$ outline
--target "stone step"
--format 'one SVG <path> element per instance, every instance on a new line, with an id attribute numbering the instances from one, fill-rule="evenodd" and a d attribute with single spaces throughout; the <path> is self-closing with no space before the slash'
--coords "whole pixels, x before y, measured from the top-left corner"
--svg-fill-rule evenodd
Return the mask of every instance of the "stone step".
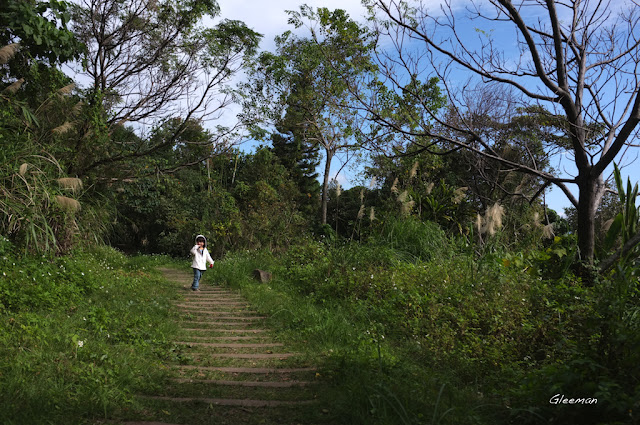
<path id="1" fill-rule="evenodd" d="M 193 345 L 209 347 L 224 348 L 259 348 L 279 346 L 285 346 L 281 343 L 215 343 L 197 342 L 183 341 L 179 341 L 174 344 L 189 345 Z"/>
<path id="2" fill-rule="evenodd" d="M 249 336 L 201 336 L 187 335 L 183 335 L 183 337 L 186 337 L 195 342 L 202 341 L 213 342 L 236 341 L 254 341 L 255 343 L 259 343 L 262 341 L 268 340 L 270 339 L 266 336 L 261 335 Z"/>
<path id="3" fill-rule="evenodd" d="M 138 397 L 160 400 L 165 400 L 175 402 L 200 402 L 214 405 L 231 406 L 256 407 L 266 407 L 289 406 L 302 405 L 315 403 L 315 400 L 303 400 L 299 401 L 283 400 L 263 400 L 241 399 L 202 398 L 196 397 L 180 397 L 158 396 L 140 396 Z"/>
<path id="4" fill-rule="evenodd" d="M 205 384 L 219 385 L 234 386 L 255 387 L 280 388 L 284 388 L 313 385 L 315 383 L 308 381 L 284 381 L 280 382 L 276 381 L 240 381 L 220 380 L 198 379 L 175 378 L 170 381 L 181 383 L 191 383 L 196 384 L 200 383 Z"/>
<path id="5" fill-rule="evenodd" d="M 199 325 L 218 326 L 252 326 L 256 324 L 254 323 L 242 322 L 213 322 L 201 321 L 185 320 L 181 323 L 186 324 L 195 324 Z M 211 328 L 207 328 L 205 329 L 209 329 Z"/>
<path id="6" fill-rule="evenodd" d="M 241 359 L 280 359 L 298 356 L 301 354 L 297 353 L 207 353 L 208 357 L 224 358 Z"/>
<path id="7" fill-rule="evenodd" d="M 205 328 L 182 328 L 183 331 L 206 331 L 211 332 L 236 333 L 257 333 L 268 332 L 263 329 L 225 329 Z"/>
<path id="8" fill-rule="evenodd" d="M 264 316 L 225 316 L 213 315 L 216 321 L 217 320 L 231 320 L 252 321 L 259 321 L 268 317 Z M 203 314 L 207 315 L 207 312 L 193 312 L 199 314 L 197 315 Z"/>
<path id="9" fill-rule="evenodd" d="M 247 307 L 250 305 L 247 303 L 211 303 L 207 304 L 193 303 L 187 304 L 175 304 L 176 307 L 189 309 L 207 307 Z"/>
<path id="10" fill-rule="evenodd" d="M 249 310 L 238 309 L 229 311 L 213 310 L 208 309 L 206 310 L 199 310 L 189 309 L 187 310 L 178 310 L 179 312 L 188 313 L 202 313 L 211 316 L 237 315 L 241 315 L 243 317 L 247 317 L 266 318 L 266 316 L 256 316 L 257 312 Z"/>
<path id="11" fill-rule="evenodd" d="M 307 372 L 313 372 L 317 369 L 308 367 L 298 368 L 266 368 L 230 367 L 206 366 L 184 365 L 180 365 L 175 368 L 181 370 L 205 370 L 229 373 L 241 373 L 264 374 L 271 374 Z"/>
<path id="12" fill-rule="evenodd" d="M 250 317 L 253 315 L 257 314 L 257 312 L 243 308 L 236 308 L 238 309 L 226 310 L 210 310 L 207 312 L 211 315 L 241 315 L 245 317 Z M 185 309 L 181 309 L 183 310 L 178 310 L 178 313 L 185 314 L 197 313 L 201 310 L 190 309 L 192 310 Z"/>

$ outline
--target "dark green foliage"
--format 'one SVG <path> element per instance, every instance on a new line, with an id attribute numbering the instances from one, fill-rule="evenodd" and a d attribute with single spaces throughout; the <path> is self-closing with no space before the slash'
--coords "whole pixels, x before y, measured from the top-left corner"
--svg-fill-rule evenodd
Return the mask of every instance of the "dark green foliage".
<path id="1" fill-rule="evenodd" d="M 296 201 L 300 209 L 309 218 L 315 218 L 319 207 L 320 185 L 316 168 L 320 164 L 319 149 L 317 143 L 313 143 L 308 139 L 313 133 L 313 129 L 305 128 L 304 121 L 300 116 L 302 112 L 294 105 L 289 105 L 284 119 L 276 127 L 277 133 L 273 133 L 271 137 L 272 150 L 280 162 L 290 174 L 292 180 L 297 186 L 300 196 Z"/>
<path id="2" fill-rule="evenodd" d="M 22 55 L 13 66 L 14 76 L 22 77 L 15 67 L 22 67 L 26 61 L 33 59 L 46 61 L 51 65 L 66 62 L 79 56 L 83 47 L 67 28 L 70 17 L 68 10 L 69 6 L 67 2 L 55 0 L 45 1 L 32 1 L 8 0 L 0 11 L 0 46 L 20 42 Z"/>

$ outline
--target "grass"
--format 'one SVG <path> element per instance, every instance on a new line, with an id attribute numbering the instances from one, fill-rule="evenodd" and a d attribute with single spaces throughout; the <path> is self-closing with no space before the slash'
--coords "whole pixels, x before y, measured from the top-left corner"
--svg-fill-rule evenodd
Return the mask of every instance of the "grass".
<path id="1" fill-rule="evenodd" d="M 419 278 L 426 282 L 426 275 L 433 274 L 433 269 L 411 274 L 419 266 L 396 258 L 383 246 L 380 254 L 370 247 L 363 247 L 335 248 L 332 253 L 317 244 L 290 250 L 284 257 L 275 258 L 268 253 L 242 253 L 230 256 L 225 261 L 217 263 L 210 277 L 241 291 L 258 310 L 269 315 L 268 326 L 275 329 L 282 340 L 295 350 L 305 353 L 310 363 L 318 365 L 320 377 L 331 386 L 325 396 L 331 409 L 333 423 L 357 424 L 478 423 L 495 423 L 494 407 L 483 412 L 484 406 L 499 402 L 495 397 L 478 395 L 479 386 L 454 375 L 472 365 L 459 365 L 457 372 L 438 367 L 438 357 L 428 358 L 437 349 L 425 343 L 428 338 L 423 335 L 416 338 L 411 333 L 422 326 L 411 322 L 413 311 L 403 312 L 417 285 L 397 279 L 393 285 L 389 269 L 407 274 L 406 279 Z M 251 278 L 254 268 L 274 271 L 274 280 L 263 285 Z M 376 280 L 378 289 L 362 289 L 362 281 L 369 288 L 372 272 L 383 274 Z M 442 298 L 452 295 L 445 291 Z M 394 293 L 402 293 L 396 300 Z"/>
<path id="2" fill-rule="evenodd" d="M 44 423 L 48 424 L 95 423 L 95 419 L 108 417 L 118 410 L 136 407 L 134 395 L 150 382 L 161 380 L 165 373 L 161 366 L 171 347 L 170 341 L 176 329 L 170 318 L 169 304 L 176 295 L 175 290 L 153 268 L 165 259 L 149 257 L 128 258 L 108 247 L 86 251 L 78 250 L 70 256 L 53 258 L 16 257 L 8 249 L 0 254 L 0 335 L 0 414 L 3 424 Z"/>
<path id="3" fill-rule="evenodd" d="M 235 334 L 285 343 L 286 351 L 301 353 L 300 359 L 255 359 L 255 366 L 313 366 L 315 370 L 290 374 L 286 377 L 324 384 L 316 395 L 320 406 L 331 406 L 319 412 L 318 406 L 239 409 L 196 403 L 178 403 L 139 397 L 135 394 L 205 395 L 202 386 L 171 382 L 168 378 L 180 376 L 202 379 L 231 379 L 223 371 L 170 371 L 170 364 L 207 364 L 207 354 L 217 351 L 171 343 L 211 332 L 187 332 L 176 329 L 187 316 L 172 312 L 170 305 L 177 299 L 176 284 L 190 283 L 188 261 L 176 262 L 163 257 L 126 257 L 108 247 L 74 252 L 72 256 L 53 258 L 27 258 L 14 256 L 6 244 L 0 244 L 0 391 L 0 416 L 6 424 L 39 423 L 90 423 L 120 419 L 202 424 L 314 423 L 349 424 L 538 424 L 560 419 L 566 423 L 601 423 L 604 417 L 617 424 L 634 415 L 627 408 L 633 389 L 614 397 L 620 391 L 621 374 L 607 367 L 600 354 L 584 351 L 585 341 L 598 349 L 606 340 L 613 359 L 627 368 L 638 339 L 631 326 L 612 329 L 628 341 L 621 352 L 608 335 L 590 331 L 603 323 L 593 311 L 609 312 L 605 290 L 584 288 L 577 279 L 545 279 L 535 270 L 507 264 L 498 250 L 492 250 L 479 259 L 441 238 L 435 240 L 444 247 L 408 239 L 390 249 L 388 242 L 337 244 L 309 242 L 276 256 L 268 252 L 235 252 L 206 272 L 202 286 L 219 285 L 241 293 L 251 304 L 251 310 L 267 317 L 260 326 L 269 332 Z M 606 401 L 593 410 L 548 406 L 550 395 L 583 388 Z M 205 393 L 250 398 L 252 393 L 270 399 L 270 389 L 210 389 Z M 274 279 L 265 285 L 251 278 L 255 268 L 272 271 Z M 279 391 L 277 397 L 294 400 L 305 397 L 308 389 Z M 232 377 L 277 382 L 281 377 L 270 375 Z M 248 365 L 232 358 L 215 360 L 216 365 Z M 169 266 L 172 284 L 161 277 L 156 268 Z M 423 227 L 414 231 L 427 238 L 431 230 Z M 191 314 L 193 320 L 205 319 L 203 315 Z M 624 317 L 631 325 L 638 318 Z"/>
<path id="4" fill-rule="evenodd" d="M 595 366 L 601 375 L 607 371 L 594 360 L 571 360 L 579 345 L 598 336 L 588 334 L 591 325 L 599 320 L 594 314 L 594 301 L 603 292 L 595 288 L 584 288 L 577 279 L 544 279 L 535 268 L 507 266 L 499 250 L 492 249 L 479 258 L 461 246 L 452 246 L 444 238 L 435 238 L 442 248 L 409 238 L 391 248 L 388 239 L 371 243 L 329 244 L 309 242 L 278 256 L 265 252 L 243 252 L 232 254 L 217 264 L 209 277 L 242 292 L 259 312 L 268 315 L 267 324 L 294 350 L 306 353 L 309 362 L 318 366 L 319 375 L 330 387 L 323 396 L 331 407 L 332 423 L 357 424 L 507 424 L 516 421 L 526 424 L 546 423 L 561 417 L 564 422 L 602 423 L 603 418 L 610 417 L 615 422 L 631 414 L 615 404 L 610 392 L 615 378 L 589 376 L 587 370 Z M 593 408 L 557 409 L 549 404 L 549 397 L 558 392 L 583 392 L 590 388 L 592 393 L 602 392 L 609 402 Z M 252 278 L 252 271 L 257 268 L 273 272 L 273 281 L 263 285 Z M 414 230 L 426 238 L 430 229 Z M 630 405 L 625 394 L 623 404 Z M 397 235 L 404 229 L 393 229 Z"/>

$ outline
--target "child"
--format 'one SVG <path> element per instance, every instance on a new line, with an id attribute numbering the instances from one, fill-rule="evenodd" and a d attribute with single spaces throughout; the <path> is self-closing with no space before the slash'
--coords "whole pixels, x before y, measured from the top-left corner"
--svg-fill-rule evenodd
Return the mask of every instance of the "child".
<path id="1" fill-rule="evenodd" d="M 199 282 L 203 274 L 206 270 L 206 262 L 208 261 L 211 267 L 213 266 L 214 262 L 209 253 L 206 247 L 206 238 L 202 235 L 198 235 L 195 241 L 196 245 L 190 251 L 193 257 L 192 267 L 194 271 L 194 279 L 191 288 L 194 291 L 200 291 L 199 286 Z"/>

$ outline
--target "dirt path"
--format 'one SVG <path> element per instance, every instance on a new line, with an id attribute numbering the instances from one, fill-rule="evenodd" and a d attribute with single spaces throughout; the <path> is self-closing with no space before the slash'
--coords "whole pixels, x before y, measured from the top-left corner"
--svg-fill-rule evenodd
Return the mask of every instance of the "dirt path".
<path id="1" fill-rule="evenodd" d="M 165 275 L 185 295 L 175 306 L 179 314 L 180 331 L 176 341 L 175 359 L 170 366 L 170 379 L 160 385 L 151 393 L 137 395 L 147 408 L 137 414 L 136 421 L 119 422 L 128 425 L 216 424 L 313 424 L 328 423 L 327 410 L 318 400 L 319 385 L 316 381 L 316 370 L 299 354 L 287 349 L 264 324 L 265 317 L 257 314 L 242 296 L 230 289 L 203 283 L 200 293 L 183 289 L 183 285 L 190 285 L 190 276 L 181 270 L 163 269 Z"/>

